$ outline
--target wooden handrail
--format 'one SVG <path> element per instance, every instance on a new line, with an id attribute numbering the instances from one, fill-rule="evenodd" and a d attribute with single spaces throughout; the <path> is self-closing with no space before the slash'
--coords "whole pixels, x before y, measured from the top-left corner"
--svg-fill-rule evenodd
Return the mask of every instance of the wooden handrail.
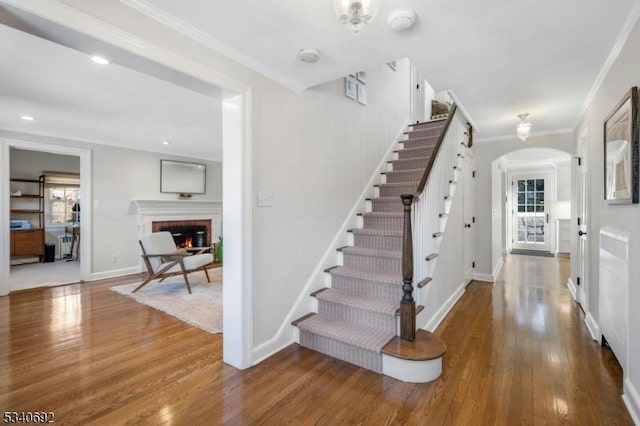
<path id="1" fill-rule="evenodd" d="M 427 182 L 438 152 L 445 138 L 448 131 L 450 125 L 457 110 L 457 105 L 453 104 L 441 133 L 434 147 L 433 153 L 431 155 L 417 189 L 415 195 L 418 196 L 422 193 Z"/>
<path id="2" fill-rule="evenodd" d="M 416 334 L 415 302 L 412 295 L 413 291 L 412 280 L 413 282 L 413 250 L 411 220 L 411 208 L 414 196 L 410 193 L 401 195 L 403 205 L 404 217 L 404 222 L 402 252 L 402 269 L 403 287 L 402 285 L 403 294 L 400 307 L 400 337 L 405 340 L 414 341 Z"/>

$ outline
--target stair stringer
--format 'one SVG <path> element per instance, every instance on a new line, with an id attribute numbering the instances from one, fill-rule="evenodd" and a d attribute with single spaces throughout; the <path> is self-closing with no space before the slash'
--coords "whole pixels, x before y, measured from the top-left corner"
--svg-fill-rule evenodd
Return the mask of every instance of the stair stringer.
<path id="1" fill-rule="evenodd" d="M 359 224 L 358 212 L 367 211 L 367 198 L 373 197 L 376 191 L 375 185 L 383 183 L 383 177 L 382 173 L 388 170 L 388 162 L 396 157 L 393 152 L 401 148 L 400 142 L 404 137 L 404 133 L 409 124 L 409 118 L 402 125 L 390 144 L 389 148 L 375 169 L 360 195 L 337 232 L 308 279 L 275 336 L 254 349 L 254 364 L 257 364 L 291 344 L 299 341 L 299 329 L 291 324 L 293 320 L 300 317 L 309 312 L 317 312 L 317 299 L 308 295 L 321 288 L 330 287 L 330 280 L 324 270 L 341 263 L 340 253 L 336 250 L 340 247 L 348 245 L 351 237 L 347 231 L 352 228 L 357 228 Z"/>

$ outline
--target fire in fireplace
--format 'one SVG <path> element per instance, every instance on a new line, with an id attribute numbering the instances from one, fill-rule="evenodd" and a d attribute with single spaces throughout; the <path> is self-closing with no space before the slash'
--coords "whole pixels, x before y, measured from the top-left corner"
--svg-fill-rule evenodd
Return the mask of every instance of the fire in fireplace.
<path id="1" fill-rule="evenodd" d="M 208 239 L 207 236 L 207 230 L 206 226 L 168 226 L 160 228 L 160 231 L 167 231 L 171 233 L 173 237 L 177 247 L 181 248 L 202 247 L 206 247 Z"/>

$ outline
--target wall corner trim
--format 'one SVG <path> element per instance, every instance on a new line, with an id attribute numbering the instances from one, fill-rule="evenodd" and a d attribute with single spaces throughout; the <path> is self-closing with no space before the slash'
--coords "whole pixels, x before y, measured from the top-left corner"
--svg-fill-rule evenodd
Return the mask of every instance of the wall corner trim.
<path id="1" fill-rule="evenodd" d="M 577 301 L 577 288 L 573 281 L 572 280 L 570 276 L 567 281 L 566 285 L 574 301 Z"/>
<path id="2" fill-rule="evenodd" d="M 587 312 L 584 320 L 590 334 L 593 340 L 600 342 L 601 338 L 601 335 L 599 326 L 593 317 L 590 312 Z"/>
<path id="3" fill-rule="evenodd" d="M 632 383 L 629 378 L 624 380 L 623 387 L 623 393 L 622 398 L 625 405 L 633 421 L 636 425 L 640 425 L 640 394 Z"/>

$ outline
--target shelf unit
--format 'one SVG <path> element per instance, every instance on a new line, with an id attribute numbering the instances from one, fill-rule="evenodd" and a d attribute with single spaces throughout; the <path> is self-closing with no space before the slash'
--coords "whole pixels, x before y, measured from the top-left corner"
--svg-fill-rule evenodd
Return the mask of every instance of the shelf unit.
<path id="1" fill-rule="evenodd" d="M 37 216 L 38 227 L 27 229 L 11 229 L 10 256 L 38 256 L 42 260 L 44 253 L 44 174 L 37 179 L 10 178 L 10 182 L 19 184 L 20 190 L 25 193 L 18 195 L 10 195 L 11 204 L 10 213 L 12 219 L 31 219 L 35 216 Z M 19 200 L 24 202 L 18 204 Z"/>

